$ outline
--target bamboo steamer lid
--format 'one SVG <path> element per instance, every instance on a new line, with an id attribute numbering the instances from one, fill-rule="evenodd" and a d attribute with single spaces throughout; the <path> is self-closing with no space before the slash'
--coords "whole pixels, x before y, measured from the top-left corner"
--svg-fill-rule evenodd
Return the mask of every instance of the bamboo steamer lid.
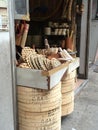
<path id="1" fill-rule="evenodd" d="M 62 105 L 64 105 L 69 103 L 73 101 L 74 101 L 74 91 L 70 91 L 72 92 L 69 92 L 62 94 Z"/>
<path id="2" fill-rule="evenodd" d="M 62 81 L 63 81 L 75 78 L 76 76 L 76 70 L 73 71 L 69 74 L 65 73 L 62 79 Z"/>
<path id="3" fill-rule="evenodd" d="M 57 107 L 60 105 L 61 105 L 61 83 L 58 84 L 58 85 L 49 91 L 45 90 L 41 91 L 43 90 L 38 90 L 38 92 L 36 88 L 36 90 L 32 88 L 30 88 L 22 87 L 18 86 L 17 94 L 18 104 L 18 108 L 21 110 L 32 112 L 37 112 L 48 111 Z"/>
<path id="4" fill-rule="evenodd" d="M 71 102 L 67 104 L 63 105 L 62 106 L 62 116 L 64 116 L 68 115 L 72 113 L 74 109 L 74 101 Z"/>

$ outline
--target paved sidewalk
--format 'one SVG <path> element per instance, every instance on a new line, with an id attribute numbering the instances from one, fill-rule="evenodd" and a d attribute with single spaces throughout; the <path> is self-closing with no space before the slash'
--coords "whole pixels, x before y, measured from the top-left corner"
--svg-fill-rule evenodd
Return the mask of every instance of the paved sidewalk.
<path id="1" fill-rule="evenodd" d="M 66 117 L 62 118 L 62 130 L 98 130 L 98 73 L 97 73 L 93 71 L 93 66 L 91 69 L 90 67 L 89 74 L 89 81 L 88 83 L 78 96 L 76 97 L 75 102 L 75 108 L 73 113 Z"/>

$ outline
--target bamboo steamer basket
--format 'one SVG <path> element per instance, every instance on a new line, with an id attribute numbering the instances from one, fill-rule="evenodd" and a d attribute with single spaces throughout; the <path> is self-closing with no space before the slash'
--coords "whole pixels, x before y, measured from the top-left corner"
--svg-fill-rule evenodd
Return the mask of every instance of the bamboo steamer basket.
<path id="1" fill-rule="evenodd" d="M 17 89 L 17 94 L 18 104 L 18 108 L 21 110 L 32 112 L 39 112 L 48 111 L 57 107 L 60 106 L 61 102 L 61 83 L 60 83 L 52 89 L 50 91 L 31 88 L 24 87 L 18 86 Z"/>
<path id="2" fill-rule="evenodd" d="M 69 74 L 67 74 L 65 73 L 61 81 L 62 85 L 61 83 L 61 89 L 62 93 L 73 91 L 75 86 L 76 70 L 73 71 Z"/>
<path id="3" fill-rule="evenodd" d="M 74 101 L 71 102 L 67 104 L 63 105 L 62 106 L 62 116 L 66 116 L 70 114 L 74 111 Z"/>
<path id="4" fill-rule="evenodd" d="M 62 94 L 62 105 L 65 105 L 73 101 L 74 101 L 74 91 L 69 92 L 64 94 Z"/>
<path id="5" fill-rule="evenodd" d="M 74 92 L 75 82 L 76 74 L 76 70 L 73 71 L 69 74 L 64 74 L 64 75 L 61 81 L 62 82 L 61 86 L 62 98 L 62 116 L 65 116 L 71 113 L 72 111 L 73 113 L 74 107 Z"/>
<path id="6" fill-rule="evenodd" d="M 61 130 L 61 126 L 58 125 L 61 123 L 61 119 L 60 121 L 56 122 L 56 124 L 45 126 L 39 127 L 41 126 L 37 126 L 33 127 L 31 126 L 27 127 L 29 126 L 19 124 L 19 130 Z"/>
<path id="7" fill-rule="evenodd" d="M 38 113 L 33 113 L 20 111 L 19 114 L 19 126 L 22 126 L 28 129 L 29 130 L 29 128 L 32 130 L 33 130 L 32 127 L 36 129 L 35 130 L 39 129 L 39 130 L 43 128 L 45 129 L 45 128 L 49 129 L 50 128 L 54 129 L 52 128 L 56 129 L 60 127 L 61 121 L 61 107 L 59 107 L 55 109 L 50 111 Z"/>
<path id="8" fill-rule="evenodd" d="M 62 81 L 64 81 L 72 79 L 76 77 L 76 69 L 69 74 L 65 73 L 62 79 Z"/>
<path id="9" fill-rule="evenodd" d="M 69 92 L 74 90 L 75 84 L 75 79 L 72 79 L 68 80 L 67 82 L 67 80 L 63 82 L 62 80 L 62 84 L 61 87 L 62 85 L 61 90 L 62 94 L 65 93 Z"/>
<path id="10" fill-rule="evenodd" d="M 18 109 L 18 122 L 19 130 L 61 130 L 61 82 L 54 87 L 54 88 L 50 90 L 45 90 L 30 88 L 29 87 L 17 86 L 17 91 Z"/>

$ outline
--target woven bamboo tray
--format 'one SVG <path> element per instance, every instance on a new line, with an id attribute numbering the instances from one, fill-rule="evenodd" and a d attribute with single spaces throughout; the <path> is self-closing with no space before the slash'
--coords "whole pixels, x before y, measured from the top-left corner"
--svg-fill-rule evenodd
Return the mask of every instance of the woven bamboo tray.
<path id="1" fill-rule="evenodd" d="M 63 105 L 62 106 L 62 116 L 66 116 L 72 113 L 74 109 L 74 101 L 71 102 L 67 104 Z"/>

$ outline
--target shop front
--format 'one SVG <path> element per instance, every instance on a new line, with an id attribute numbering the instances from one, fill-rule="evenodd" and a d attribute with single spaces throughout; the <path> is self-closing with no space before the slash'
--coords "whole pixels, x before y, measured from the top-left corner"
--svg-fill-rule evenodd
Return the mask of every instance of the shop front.
<path id="1" fill-rule="evenodd" d="M 26 130 L 27 127 L 31 130 L 31 126 L 35 126 L 36 129 L 41 127 L 55 129 L 60 129 L 60 122 L 61 117 L 69 114 L 73 111 L 74 99 L 74 93 L 77 93 L 87 81 L 88 75 L 88 58 L 89 26 L 89 20 L 90 18 L 89 13 L 90 7 L 89 9 L 90 1 L 86 1 L 62 0 L 60 2 L 47 0 L 38 0 L 40 1 L 24 0 L 26 1 L 15 0 L 15 2 L 12 0 L 9 2 L 9 22 L 10 24 L 9 29 L 8 42 L 9 46 L 7 50 L 9 50 L 10 54 L 7 53 L 7 57 L 9 55 L 10 65 L 9 66 L 11 75 L 8 81 L 11 90 L 7 95 L 11 95 L 12 104 L 8 107 L 13 107 L 14 110 L 12 114 L 13 119 L 11 118 L 9 124 L 13 124 L 12 126 L 17 130 L 17 118 L 18 120 L 19 128 Z M 60 87 L 67 85 L 66 89 L 62 88 L 63 100 L 63 104 L 61 105 L 61 98 Z M 30 119 L 34 117 L 35 115 L 35 119 L 31 119 L 33 120 L 33 124 L 30 123 L 32 122 Z M 37 126 L 37 121 L 40 121 L 39 126 Z M 33 97 L 29 95 L 33 93 L 34 95 Z M 26 116 L 24 111 L 28 111 Z M 54 123 L 53 119 L 58 120 Z M 61 115 L 61 106 L 63 107 Z M 28 125 L 25 125 L 25 122 L 28 122 Z M 2 42 L 1 41 L 1 46 L 4 46 Z M 3 83 L 3 87 L 7 83 Z M 37 91 L 34 89 L 42 89 Z M 49 118 L 49 113 L 52 113 Z M 3 60 L 6 58 L 2 56 Z M 5 78 L 3 76 L 2 82 Z M 6 65 L 4 68 L 8 68 Z M 10 130 L 14 129 L 10 127 Z M 0 70 L 1 74 L 3 72 Z M 3 92 L 6 90 L 4 88 Z M 4 102 L 1 100 L 2 104 Z M 44 96 L 41 95 L 44 94 Z M 4 108 L 4 106 L 1 107 Z"/>

